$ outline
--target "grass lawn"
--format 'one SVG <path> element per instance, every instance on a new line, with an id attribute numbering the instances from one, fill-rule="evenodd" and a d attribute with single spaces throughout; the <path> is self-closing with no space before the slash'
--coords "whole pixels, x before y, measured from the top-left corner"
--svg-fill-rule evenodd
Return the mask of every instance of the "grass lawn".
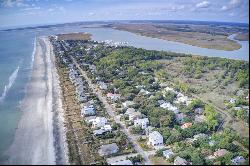
<path id="1" fill-rule="evenodd" d="M 149 158 L 154 165 L 172 165 L 174 164 L 167 161 L 167 160 L 162 157 L 156 157 L 152 155 L 150 156 L 149 157 Z"/>

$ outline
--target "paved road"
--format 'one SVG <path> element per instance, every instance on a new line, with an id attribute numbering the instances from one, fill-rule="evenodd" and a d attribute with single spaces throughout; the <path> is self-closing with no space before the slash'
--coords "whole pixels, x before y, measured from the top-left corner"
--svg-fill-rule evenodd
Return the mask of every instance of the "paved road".
<path id="1" fill-rule="evenodd" d="M 125 125 L 121 123 L 120 119 L 116 117 L 114 108 L 109 104 L 106 98 L 107 97 L 103 97 L 101 92 L 97 87 L 97 86 L 92 83 L 90 78 L 88 77 L 86 72 L 82 70 L 80 66 L 72 56 L 70 56 L 73 62 L 76 66 L 82 75 L 86 80 L 88 82 L 89 86 L 97 96 L 102 103 L 103 103 L 105 108 L 106 108 L 108 114 L 113 118 L 114 118 L 115 122 L 120 124 L 121 125 L 121 129 L 127 136 L 129 141 L 132 142 L 136 151 L 143 156 L 145 164 L 148 165 L 152 165 L 152 164 L 148 157 L 149 154 L 143 150 L 140 146 L 136 141 L 136 137 L 130 134 L 129 134 L 128 130 L 125 126 Z"/>

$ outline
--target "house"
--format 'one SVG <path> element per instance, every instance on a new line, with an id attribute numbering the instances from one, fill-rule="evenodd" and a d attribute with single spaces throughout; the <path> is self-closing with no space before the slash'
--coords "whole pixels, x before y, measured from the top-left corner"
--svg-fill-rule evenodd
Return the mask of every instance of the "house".
<path id="1" fill-rule="evenodd" d="M 112 129 L 111 125 L 105 125 L 100 128 L 103 129 L 105 131 L 112 131 Z"/>
<path id="2" fill-rule="evenodd" d="M 179 113 L 175 115 L 177 123 L 178 122 L 179 123 L 183 123 L 184 119 L 186 116 L 186 115 L 182 113 Z"/>
<path id="3" fill-rule="evenodd" d="M 129 119 L 130 121 L 141 117 L 141 113 L 137 111 L 137 113 L 134 108 L 128 108 L 126 112 L 124 112 L 126 113 L 124 114 L 129 116 Z"/>
<path id="4" fill-rule="evenodd" d="M 236 157 L 231 160 L 234 165 L 240 165 L 246 161 L 243 156 L 238 156 Z"/>
<path id="5" fill-rule="evenodd" d="M 116 101 L 121 98 L 119 97 L 122 95 L 118 94 L 108 93 L 107 96 L 109 98 L 113 101 Z"/>
<path id="6" fill-rule="evenodd" d="M 195 108 L 194 111 L 196 114 L 201 114 L 199 115 L 203 114 L 204 111 L 203 108 Z"/>
<path id="7" fill-rule="evenodd" d="M 192 126 L 192 123 L 185 123 L 180 127 L 183 129 L 184 129 L 188 128 Z"/>
<path id="8" fill-rule="evenodd" d="M 130 161 L 132 160 L 123 160 L 121 161 L 117 161 L 109 164 L 112 165 L 132 165 L 134 164 Z"/>
<path id="9" fill-rule="evenodd" d="M 189 165 L 189 163 L 184 159 L 178 156 L 177 156 L 174 161 L 174 165 Z"/>
<path id="10" fill-rule="evenodd" d="M 138 119 L 134 120 L 134 126 L 138 127 L 136 126 L 138 126 L 142 128 L 143 129 L 147 128 L 147 126 L 149 123 L 149 122 L 148 118 L 143 118 L 145 119 Z"/>
<path id="11" fill-rule="evenodd" d="M 98 152 L 100 156 L 107 156 L 118 152 L 119 150 L 119 148 L 116 143 L 111 143 L 113 144 L 109 144 L 103 145 L 101 146 Z"/>
<path id="12" fill-rule="evenodd" d="M 148 126 L 145 130 L 146 135 L 149 135 L 152 131 L 153 133 L 153 129 L 156 127 Z"/>
<path id="13" fill-rule="evenodd" d="M 206 121 L 206 117 L 203 115 L 195 115 L 195 122 L 201 122 L 199 123 L 204 122 Z"/>
<path id="14" fill-rule="evenodd" d="M 193 136 L 193 140 L 197 140 L 199 138 L 203 138 L 207 137 L 207 135 L 203 133 L 199 133 L 201 134 L 197 134 Z"/>
<path id="15" fill-rule="evenodd" d="M 169 149 L 164 151 L 163 152 L 163 156 L 167 159 L 171 158 L 174 154 L 171 149 Z"/>
<path id="16" fill-rule="evenodd" d="M 163 143 L 163 138 L 161 134 L 157 131 L 154 131 L 150 133 L 148 137 L 148 145 L 151 146 L 156 146 L 164 144 Z"/>
<path id="17" fill-rule="evenodd" d="M 101 135 L 105 133 L 106 131 L 102 129 L 97 129 L 99 130 L 94 130 L 93 133 L 95 136 Z"/>
<path id="18" fill-rule="evenodd" d="M 236 101 L 236 99 L 232 98 L 228 101 L 232 104 L 234 104 Z"/>
<path id="19" fill-rule="evenodd" d="M 81 115 L 82 117 L 85 116 L 95 115 L 95 109 L 93 105 L 91 104 L 87 105 L 85 105 L 81 110 Z"/>
<path id="20" fill-rule="evenodd" d="M 101 127 L 105 126 L 106 122 L 107 124 L 107 119 L 104 117 L 97 117 L 92 121 L 92 125 L 95 129 L 97 127 Z"/>
<path id="21" fill-rule="evenodd" d="M 141 89 L 139 93 L 147 95 L 152 94 L 150 92 L 144 89 Z"/>
<path id="22" fill-rule="evenodd" d="M 135 103 L 132 101 L 126 101 L 122 103 L 123 107 L 126 108 L 134 105 Z"/>
<path id="23" fill-rule="evenodd" d="M 174 112 L 176 115 L 179 111 L 178 108 L 174 106 L 170 103 L 168 102 L 166 102 L 162 104 L 161 103 L 160 107 L 167 109 L 170 111 Z"/>
<path id="24" fill-rule="evenodd" d="M 221 149 L 217 150 L 215 153 L 214 151 L 214 156 L 217 157 L 221 157 L 228 153 L 229 152 L 225 149 Z"/>
<path id="25" fill-rule="evenodd" d="M 100 81 L 99 83 L 98 81 L 99 87 L 101 90 L 107 90 L 107 88 L 108 88 L 106 83 Z"/>
<path id="26" fill-rule="evenodd" d="M 85 120 L 85 122 L 90 123 L 92 123 L 96 118 L 96 116 L 89 116 L 84 118 Z"/>

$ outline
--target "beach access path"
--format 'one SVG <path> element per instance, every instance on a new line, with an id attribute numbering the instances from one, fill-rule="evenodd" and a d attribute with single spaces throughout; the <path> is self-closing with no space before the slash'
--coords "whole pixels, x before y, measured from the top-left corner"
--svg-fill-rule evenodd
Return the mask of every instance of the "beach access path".
<path id="1" fill-rule="evenodd" d="M 15 136 L 14 140 L 11 146 L 7 152 L 6 152 L 9 157 L 6 164 L 30 164 L 34 165 L 39 164 L 44 164 L 48 165 L 57 164 L 58 156 L 60 154 L 60 164 L 64 164 L 68 162 L 67 161 L 65 154 L 61 154 L 64 148 L 61 148 L 61 152 L 58 152 L 54 145 L 59 140 L 55 140 L 54 118 L 54 114 L 57 109 L 54 104 L 58 104 L 59 96 L 54 94 L 59 88 L 58 80 L 56 73 L 52 48 L 49 41 L 47 37 L 41 37 L 37 39 L 36 46 L 36 51 L 34 56 L 33 69 L 32 73 L 31 78 L 27 86 L 27 91 L 25 97 L 22 102 L 20 107 L 23 114 L 19 123 Z M 62 139 L 61 135 L 58 137 Z"/>

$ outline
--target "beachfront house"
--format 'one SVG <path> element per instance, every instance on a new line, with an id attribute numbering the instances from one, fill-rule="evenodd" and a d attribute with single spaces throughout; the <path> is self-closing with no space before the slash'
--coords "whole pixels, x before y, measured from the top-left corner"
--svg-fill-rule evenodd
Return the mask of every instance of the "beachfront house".
<path id="1" fill-rule="evenodd" d="M 174 161 L 174 165 L 189 165 L 189 162 L 188 162 L 184 159 L 178 156 L 177 156 Z"/>
<path id="2" fill-rule="evenodd" d="M 234 165 L 240 165 L 244 163 L 246 161 L 244 157 L 242 156 L 237 156 L 231 160 Z"/>
<path id="3" fill-rule="evenodd" d="M 104 117 L 96 117 L 92 122 L 92 127 L 94 128 L 98 127 L 102 127 L 106 125 L 107 121 L 108 120 Z"/>
<path id="4" fill-rule="evenodd" d="M 170 149 L 166 150 L 163 151 L 163 156 L 167 159 L 171 158 L 174 154 L 172 150 Z"/>
<path id="5" fill-rule="evenodd" d="M 119 148 L 116 143 L 111 143 L 113 144 L 109 144 L 103 145 L 101 146 L 98 152 L 100 156 L 107 156 L 118 152 L 119 150 Z"/>
<path id="6" fill-rule="evenodd" d="M 150 146 L 156 146 L 163 145 L 163 138 L 161 134 L 157 131 L 154 131 L 150 133 L 148 137 L 148 142 L 146 143 Z"/>
<path id="7" fill-rule="evenodd" d="M 149 124 L 149 122 L 148 118 L 143 118 L 145 119 L 138 119 L 134 120 L 134 126 L 137 127 L 141 127 L 142 129 L 146 129 L 148 124 Z"/>
<path id="8" fill-rule="evenodd" d="M 88 116 L 95 115 L 95 109 L 93 105 L 91 104 L 87 105 L 85 105 L 81 110 L 81 116 L 83 117 L 84 116 Z"/>
<path id="9" fill-rule="evenodd" d="M 120 161 L 116 161 L 112 163 L 109 164 L 111 165 L 132 165 L 134 164 L 130 161 L 132 160 L 122 160 Z"/>

